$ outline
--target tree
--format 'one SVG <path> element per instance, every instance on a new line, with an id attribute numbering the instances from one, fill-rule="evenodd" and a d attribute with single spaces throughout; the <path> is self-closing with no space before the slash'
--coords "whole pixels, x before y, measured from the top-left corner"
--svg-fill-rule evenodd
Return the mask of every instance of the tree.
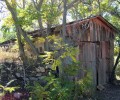
<path id="1" fill-rule="evenodd" d="M 62 30 L 63 34 L 63 39 L 65 42 L 66 29 L 66 21 L 67 9 L 67 0 L 63 0 L 64 9 L 63 12 L 63 26 Z"/>
<path id="2" fill-rule="evenodd" d="M 43 2 L 43 0 L 37 0 L 39 1 L 35 0 L 31 0 L 33 3 L 38 15 L 39 15 L 38 18 L 39 28 L 42 29 L 43 29 L 42 20 L 41 15 L 42 17 L 41 13 L 41 10 Z"/>
<path id="3" fill-rule="evenodd" d="M 63 20 L 62 24 L 63 28 L 62 26 L 63 38 L 63 40 L 65 40 L 66 28 L 66 22 L 67 10 L 73 7 L 74 7 L 74 6 L 76 3 L 80 4 L 78 3 L 82 1 L 78 0 L 74 0 L 68 4 L 68 0 L 63 0 Z"/>
<path id="4" fill-rule="evenodd" d="M 13 18 L 16 29 L 18 42 L 19 46 L 20 56 L 22 59 L 24 64 L 26 65 L 26 58 L 23 45 L 21 39 L 21 34 L 23 36 L 27 43 L 28 43 L 35 54 L 38 55 L 38 53 L 34 46 L 30 40 L 27 36 L 26 32 L 24 31 L 19 23 L 19 20 L 17 16 L 16 6 L 16 2 L 17 1 L 13 0 L 11 3 L 6 0 L 4 0 L 8 9 L 11 13 L 12 17 Z"/>

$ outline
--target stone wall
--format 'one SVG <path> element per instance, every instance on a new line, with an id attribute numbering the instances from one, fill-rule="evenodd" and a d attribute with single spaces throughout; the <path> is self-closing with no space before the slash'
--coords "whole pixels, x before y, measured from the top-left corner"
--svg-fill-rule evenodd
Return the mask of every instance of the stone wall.
<path id="1" fill-rule="evenodd" d="M 14 80 L 15 78 L 16 82 L 12 85 L 22 85 L 23 81 L 24 83 L 24 79 L 25 77 L 25 82 L 30 82 L 31 84 L 37 81 L 41 83 L 42 84 L 44 84 L 44 81 L 41 79 L 45 76 L 48 75 L 48 72 L 51 71 L 50 65 L 45 67 L 38 65 L 26 66 L 25 69 L 22 65 L 18 65 L 14 63 L 3 62 L 5 63 L 0 64 L 0 84 L 5 85 L 11 80 Z"/>

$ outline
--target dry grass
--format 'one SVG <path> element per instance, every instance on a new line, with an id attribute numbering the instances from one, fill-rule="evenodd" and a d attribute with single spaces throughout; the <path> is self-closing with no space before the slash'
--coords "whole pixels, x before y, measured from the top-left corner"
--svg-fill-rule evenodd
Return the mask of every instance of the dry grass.
<path id="1" fill-rule="evenodd" d="M 10 61 L 16 61 L 14 60 L 18 59 L 19 55 L 16 51 L 16 53 L 12 52 L 7 52 L 0 49 L 0 62 L 8 61 L 12 62 Z"/>

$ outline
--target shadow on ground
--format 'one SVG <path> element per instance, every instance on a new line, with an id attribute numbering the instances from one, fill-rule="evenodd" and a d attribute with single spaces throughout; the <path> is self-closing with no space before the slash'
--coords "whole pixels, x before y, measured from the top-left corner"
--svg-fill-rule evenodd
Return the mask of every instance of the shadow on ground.
<path id="1" fill-rule="evenodd" d="M 106 85 L 104 90 L 100 91 L 97 91 L 96 98 L 95 100 L 120 100 L 120 85 L 112 85 L 108 84 L 110 85 Z"/>

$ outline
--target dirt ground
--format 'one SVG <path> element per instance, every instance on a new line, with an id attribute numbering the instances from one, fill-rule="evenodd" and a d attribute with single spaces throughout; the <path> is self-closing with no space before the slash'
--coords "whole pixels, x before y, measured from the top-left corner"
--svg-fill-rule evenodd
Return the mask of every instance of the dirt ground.
<path id="1" fill-rule="evenodd" d="M 100 91 L 97 91 L 96 94 L 96 99 L 94 100 L 120 100 L 120 85 L 112 85 L 108 84 L 110 85 L 106 85 L 104 90 Z"/>

